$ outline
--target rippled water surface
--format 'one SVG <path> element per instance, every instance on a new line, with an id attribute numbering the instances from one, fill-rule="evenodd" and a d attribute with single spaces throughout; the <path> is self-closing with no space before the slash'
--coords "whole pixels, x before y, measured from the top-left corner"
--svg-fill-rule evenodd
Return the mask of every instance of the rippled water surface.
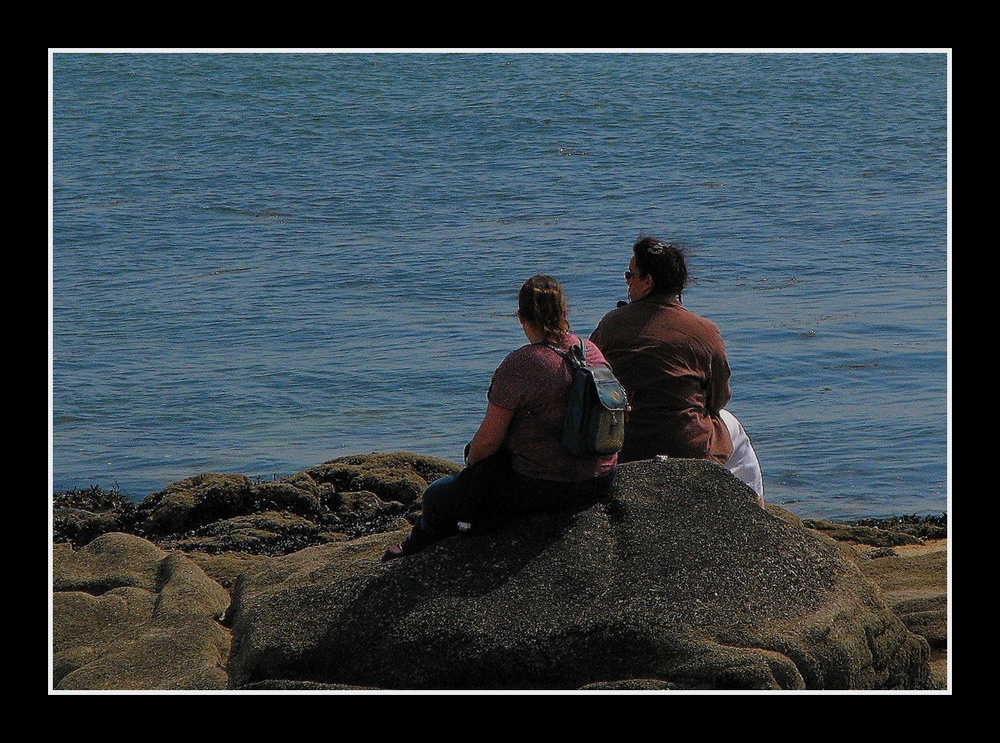
<path id="1" fill-rule="evenodd" d="M 526 340 L 513 316 L 519 284 L 536 272 L 551 273 L 567 285 L 575 330 L 587 334 L 623 294 L 630 246 L 642 232 L 688 242 L 693 251 L 686 305 L 720 325 L 734 368 L 732 409 L 749 430 L 763 464 L 768 498 L 805 518 L 849 519 L 948 511 L 948 57 L 945 53 L 867 54 L 374 54 L 56 53 L 52 57 L 52 488 L 116 487 L 137 499 L 201 471 L 237 472 L 270 480 L 348 453 L 409 450 L 457 460 L 483 415 L 489 376 L 505 354 Z"/>

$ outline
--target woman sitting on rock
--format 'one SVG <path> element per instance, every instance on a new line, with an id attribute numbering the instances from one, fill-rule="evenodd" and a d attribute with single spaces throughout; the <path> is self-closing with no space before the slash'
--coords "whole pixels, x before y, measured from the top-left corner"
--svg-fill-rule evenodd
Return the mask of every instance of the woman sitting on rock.
<path id="1" fill-rule="evenodd" d="M 488 524 L 519 515 L 575 509 L 589 506 L 607 495 L 614 484 L 618 454 L 577 456 L 569 452 L 562 444 L 563 421 L 572 381 L 571 367 L 550 345 L 565 351 L 581 341 L 570 329 L 566 297 L 562 285 L 550 276 L 539 274 L 528 279 L 520 289 L 517 315 L 529 343 L 509 353 L 494 373 L 487 395 L 488 405 L 484 418 L 467 449 L 465 471 L 433 482 L 423 493 L 421 516 L 404 542 L 389 547 L 382 559 L 387 560 L 410 555 L 442 539 L 459 533 L 471 502 L 485 496 L 486 502 L 478 516 Z M 608 365 L 600 349 L 592 342 L 586 344 L 588 363 Z"/>

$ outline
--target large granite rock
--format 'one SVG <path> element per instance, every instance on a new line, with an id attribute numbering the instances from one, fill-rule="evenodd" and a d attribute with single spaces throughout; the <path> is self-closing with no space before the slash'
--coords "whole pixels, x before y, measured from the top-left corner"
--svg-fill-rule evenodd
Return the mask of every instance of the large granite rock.
<path id="1" fill-rule="evenodd" d="M 750 490 L 719 465 L 693 460 L 625 464 L 615 498 L 577 513 L 537 516 L 510 523 L 491 535 L 448 539 L 417 555 L 381 564 L 383 548 L 403 537 L 420 507 L 419 493 L 432 479 L 459 469 L 454 463 L 408 453 L 342 457 L 273 484 L 209 473 L 182 481 L 136 505 L 89 505 L 85 497 L 57 498 L 53 524 L 53 686 L 55 690 L 260 689 L 574 690 L 579 689 L 931 689 L 928 638 L 940 648 L 946 644 L 946 595 L 929 593 L 890 565 L 892 547 L 883 559 L 871 559 L 772 504 L 762 511 Z M 941 553 L 928 580 L 940 581 Z M 891 606 L 876 581 L 893 589 Z"/>
<path id="2" fill-rule="evenodd" d="M 314 548 L 274 560 L 266 570 L 241 574 L 226 619 L 233 632 L 229 684 L 239 688 L 281 680 L 388 689 L 451 690 L 562 690 L 602 688 L 737 689 L 920 689 L 929 686 L 928 642 L 910 631 L 881 599 L 878 590 L 832 542 L 758 508 L 753 493 L 719 465 L 693 460 L 633 463 L 622 468 L 618 496 L 579 513 L 525 518 L 484 537 L 448 539 L 419 554 L 346 574 L 331 569 L 331 548 Z"/>

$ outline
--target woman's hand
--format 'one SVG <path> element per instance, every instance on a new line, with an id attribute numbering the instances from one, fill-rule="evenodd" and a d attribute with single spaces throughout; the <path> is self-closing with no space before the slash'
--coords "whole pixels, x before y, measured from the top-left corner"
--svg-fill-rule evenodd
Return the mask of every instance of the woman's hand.
<path id="1" fill-rule="evenodd" d="M 514 412 L 492 404 L 488 404 L 486 414 L 470 444 L 467 464 L 473 464 L 486 458 L 498 451 L 504 440 Z"/>

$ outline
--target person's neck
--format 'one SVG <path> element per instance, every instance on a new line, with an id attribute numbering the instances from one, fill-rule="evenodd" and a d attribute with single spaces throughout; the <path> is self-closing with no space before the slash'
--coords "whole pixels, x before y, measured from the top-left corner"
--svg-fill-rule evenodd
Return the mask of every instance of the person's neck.
<path id="1" fill-rule="evenodd" d="M 543 344 L 547 342 L 544 332 L 542 329 L 533 323 L 529 322 L 525 322 L 523 326 L 524 331 L 527 338 L 531 344 Z"/>
<path id="2" fill-rule="evenodd" d="M 546 342 L 544 333 L 537 330 L 533 330 L 526 327 L 525 332 L 527 338 L 531 344 L 541 344 Z"/>
<path id="3" fill-rule="evenodd" d="M 664 292 L 649 292 L 640 299 L 651 299 L 661 301 L 665 300 L 671 302 L 681 303 L 681 294 L 671 294 Z"/>

